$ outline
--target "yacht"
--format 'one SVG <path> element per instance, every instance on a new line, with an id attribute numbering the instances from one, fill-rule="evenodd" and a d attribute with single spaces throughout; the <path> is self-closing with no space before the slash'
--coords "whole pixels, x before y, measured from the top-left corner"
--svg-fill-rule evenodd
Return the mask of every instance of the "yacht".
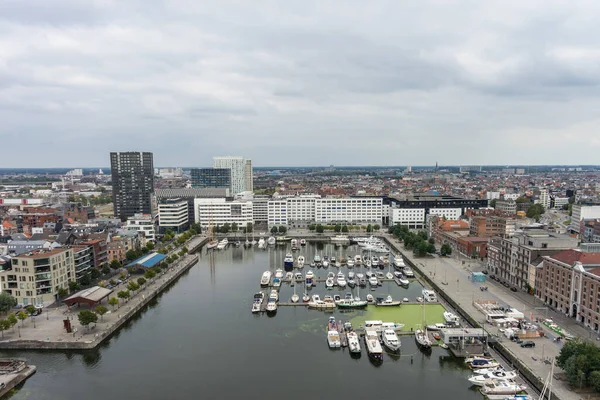
<path id="1" fill-rule="evenodd" d="M 444 324 L 440 323 L 438 323 L 431 325 L 427 325 L 427 330 L 430 331 L 439 331 L 442 329 L 446 328 L 448 327 Z"/>
<path id="2" fill-rule="evenodd" d="M 495 368 L 499 366 L 500 364 L 494 360 L 492 359 L 481 358 L 477 358 L 475 359 L 469 363 L 471 369 L 488 368 Z"/>
<path id="3" fill-rule="evenodd" d="M 305 278 L 305 285 L 307 289 L 310 289 L 313 285 L 313 280 L 310 278 Z"/>
<path id="4" fill-rule="evenodd" d="M 443 315 L 447 325 L 457 326 L 461 323 L 458 321 L 460 321 L 458 316 L 450 312 L 447 312 L 447 311 L 443 313 Z"/>
<path id="5" fill-rule="evenodd" d="M 266 246 L 266 242 L 264 238 L 262 237 L 261 237 L 258 242 L 258 248 L 260 249 L 264 249 Z"/>
<path id="6" fill-rule="evenodd" d="M 516 372 L 512 371 L 497 371 L 487 374 L 476 374 L 469 377 L 468 380 L 472 385 L 483 387 L 487 381 L 512 381 L 517 378 Z"/>
<path id="7" fill-rule="evenodd" d="M 266 309 L 267 313 L 275 313 L 277 310 L 277 302 L 269 298 Z"/>
<path id="8" fill-rule="evenodd" d="M 326 310 L 331 310 L 336 308 L 336 304 L 334 302 L 326 301 L 321 300 L 319 296 L 314 294 L 308 303 L 308 306 L 311 308 Z"/>
<path id="9" fill-rule="evenodd" d="M 390 271 L 388 271 L 385 276 L 386 276 L 386 279 L 391 280 L 395 277 L 394 276 Z"/>
<path id="10" fill-rule="evenodd" d="M 415 331 L 415 339 L 418 346 L 422 349 L 431 349 L 432 343 L 427 334 L 426 331 L 424 331 L 419 329 Z"/>
<path id="11" fill-rule="evenodd" d="M 346 299 L 341 299 L 337 302 L 337 306 L 342 309 L 361 308 L 365 308 L 368 304 L 368 302 L 363 300 L 351 298 L 344 298 Z"/>
<path id="12" fill-rule="evenodd" d="M 343 244 L 344 243 L 349 243 L 350 241 L 348 236 L 346 235 L 337 235 L 332 237 L 331 238 L 331 242 Z"/>
<path id="13" fill-rule="evenodd" d="M 281 269 L 276 269 L 275 272 L 275 278 L 280 278 L 280 280 L 283 276 L 283 270 Z"/>
<path id="14" fill-rule="evenodd" d="M 341 344 L 340 335 L 337 330 L 329 330 L 327 334 L 327 338 L 329 347 L 332 348 L 340 348 Z"/>
<path id="15" fill-rule="evenodd" d="M 260 282 L 261 286 L 268 286 L 268 283 L 269 285 L 271 279 L 271 275 L 272 275 L 270 271 L 265 271 L 262 276 Z"/>
<path id="16" fill-rule="evenodd" d="M 293 273 L 291 272 L 287 272 L 285 276 L 284 280 L 288 282 L 293 282 Z"/>
<path id="17" fill-rule="evenodd" d="M 299 256 L 297 260 L 297 264 L 298 268 L 303 268 L 303 267 L 305 263 L 305 257 L 301 255 L 302 256 Z"/>
<path id="18" fill-rule="evenodd" d="M 322 260 L 321 262 L 321 257 L 319 255 L 315 255 L 313 259 L 313 262 L 317 265 L 321 264 Z"/>
<path id="19" fill-rule="evenodd" d="M 289 268 L 293 267 L 294 261 L 293 255 L 291 253 L 287 253 L 285 256 L 284 261 L 284 267 L 288 267 Z"/>
<path id="20" fill-rule="evenodd" d="M 374 267 L 378 266 L 379 262 L 379 258 L 376 256 L 372 256 L 371 261 L 371 266 Z"/>
<path id="21" fill-rule="evenodd" d="M 401 255 L 396 255 L 398 256 L 394 256 L 394 260 L 393 262 L 395 267 L 399 269 L 406 267 L 403 259 Z"/>
<path id="22" fill-rule="evenodd" d="M 336 263 L 336 258 L 335 256 L 331 256 L 329 260 L 331 265 L 335 265 Z"/>
<path id="23" fill-rule="evenodd" d="M 273 287 L 277 288 L 281 286 L 281 278 L 279 278 L 275 277 L 273 280 Z"/>
<path id="24" fill-rule="evenodd" d="M 408 286 L 410 282 L 409 281 L 409 280 L 404 277 L 401 272 L 397 271 L 394 271 L 394 275 L 396 279 L 400 282 L 400 284 L 404 286 Z"/>
<path id="25" fill-rule="evenodd" d="M 322 267 L 324 268 L 328 268 L 329 266 L 329 260 L 325 257 L 324 256 L 322 263 Z"/>
<path id="26" fill-rule="evenodd" d="M 290 240 L 290 238 L 286 236 L 278 236 L 275 238 L 276 242 L 280 242 L 280 243 L 284 244 L 284 242 L 286 242 Z"/>
<path id="27" fill-rule="evenodd" d="M 383 273 L 384 272 L 378 271 L 375 273 L 378 280 L 382 280 L 386 278 L 385 277 Z"/>
<path id="28" fill-rule="evenodd" d="M 376 330 L 374 331 L 380 332 L 386 329 L 391 329 L 395 331 L 401 330 L 406 325 L 392 322 L 384 322 L 380 320 L 369 320 L 365 322 L 365 329 Z"/>
<path id="29" fill-rule="evenodd" d="M 342 288 L 343 288 L 346 286 L 347 282 L 346 282 L 344 274 L 342 272 L 338 272 L 336 280 L 337 280 L 337 285 Z"/>
<path id="30" fill-rule="evenodd" d="M 256 313 L 261 311 L 261 306 L 264 300 L 264 294 L 263 292 L 259 292 L 254 295 L 252 309 L 252 313 Z"/>
<path id="31" fill-rule="evenodd" d="M 297 271 L 294 275 L 294 280 L 297 282 L 302 282 L 304 278 L 303 277 L 302 273 L 298 272 Z"/>
<path id="32" fill-rule="evenodd" d="M 526 385 L 520 385 L 514 382 L 498 381 L 487 381 L 484 385 L 480 391 L 485 395 L 513 395 L 518 393 L 527 389 Z"/>
<path id="33" fill-rule="evenodd" d="M 296 239 L 291 239 L 291 243 L 292 247 L 296 247 L 298 244 L 298 240 Z"/>
<path id="34" fill-rule="evenodd" d="M 218 246 L 219 242 L 218 240 L 212 240 L 206 245 L 208 250 L 213 249 Z"/>
<path id="35" fill-rule="evenodd" d="M 367 294 L 366 299 L 366 300 L 368 304 L 372 304 L 376 301 L 375 300 L 372 294 Z"/>
<path id="36" fill-rule="evenodd" d="M 328 276 L 325 283 L 327 288 L 330 289 L 332 289 L 335 283 L 334 279 L 335 275 L 332 271 L 328 275 Z"/>
<path id="37" fill-rule="evenodd" d="M 229 239 L 225 238 L 219 242 L 217 246 L 218 251 L 219 250 L 222 250 L 226 248 L 228 244 L 228 240 Z"/>
<path id="38" fill-rule="evenodd" d="M 349 268 L 353 268 L 355 264 L 354 260 L 350 258 L 347 261 L 347 267 Z"/>
<path id="39" fill-rule="evenodd" d="M 367 349 L 368 354 L 371 359 L 378 362 L 383 362 L 383 350 L 379 342 L 378 333 L 374 330 L 366 330 L 364 338 Z"/>
<path id="40" fill-rule="evenodd" d="M 306 245 L 306 241 L 303 237 L 301 240 L 300 238 L 300 244 L 301 246 L 305 246 Z"/>
<path id="41" fill-rule="evenodd" d="M 279 301 L 279 295 L 277 290 L 274 289 L 270 291 L 269 299 L 274 299 L 275 301 Z"/>
<path id="42" fill-rule="evenodd" d="M 371 276 L 368 281 L 370 286 L 373 288 L 377 287 L 378 285 L 378 281 L 376 277 L 375 276 Z"/>
<path id="43" fill-rule="evenodd" d="M 502 366 L 498 366 L 500 367 L 492 368 L 484 368 L 473 370 L 473 373 L 476 374 L 482 375 L 491 374 L 498 372 L 506 372 Z"/>
<path id="44" fill-rule="evenodd" d="M 252 246 L 251 242 L 249 242 L 251 241 L 247 239 L 244 244 L 245 245 L 243 246 L 247 248 Z"/>
<path id="45" fill-rule="evenodd" d="M 366 287 L 367 283 L 367 281 L 364 277 L 360 277 L 358 280 L 358 282 L 359 286 L 363 288 Z"/>
<path id="46" fill-rule="evenodd" d="M 354 258 L 354 262 L 356 266 L 357 264 L 357 266 L 361 264 L 362 264 L 362 257 L 359 255 L 355 255 Z"/>
<path id="47" fill-rule="evenodd" d="M 308 279 L 312 279 L 311 280 L 314 278 L 314 274 L 312 270 L 310 270 L 306 273 L 305 277 Z"/>
<path id="48" fill-rule="evenodd" d="M 347 284 L 350 288 L 354 288 L 356 286 L 356 282 L 354 278 L 352 277 L 348 277 L 347 282 Z"/>
<path id="49" fill-rule="evenodd" d="M 271 236 L 267 239 L 267 244 L 269 245 L 273 245 L 277 242 L 276 241 L 275 237 Z"/>
<path id="50" fill-rule="evenodd" d="M 394 330 L 390 329 L 384 329 L 382 333 L 382 340 L 385 346 L 390 350 L 394 352 L 398 352 L 400 350 L 401 344 L 401 343 L 396 334 Z"/>
<path id="51" fill-rule="evenodd" d="M 385 299 L 381 298 L 377 298 L 376 306 L 401 306 L 399 305 L 403 302 L 399 301 L 394 301 L 391 296 L 392 295 L 388 295 Z"/>
<path id="52" fill-rule="evenodd" d="M 406 277 L 410 278 L 414 277 L 414 273 L 412 269 L 409 267 L 407 266 L 403 268 L 403 272 Z"/>
<path id="53" fill-rule="evenodd" d="M 356 332 L 352 331 L 348 331 L 346 334 L 350 353 L 357 354 L 361 353 L 361 348 L 359 338 Z"/>
<path id="54" fill-rule="evenodd" d="M 437 297 L 434 291 L 433 290 L 423 289 L 422 292 L 423 297 L 426 302 L 437 302 Z"/>

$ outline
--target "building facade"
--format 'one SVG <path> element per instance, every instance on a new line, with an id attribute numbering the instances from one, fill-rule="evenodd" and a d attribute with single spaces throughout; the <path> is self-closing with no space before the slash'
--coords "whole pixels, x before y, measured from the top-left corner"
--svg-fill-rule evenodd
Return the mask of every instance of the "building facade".
<path id="1" fill-rule="evenodd" d="M 147 214 L 135 214 L 135 215 L 127 219 L 126 229 L 132 231 L 137 231 L 145 236 L 145 242 L 150 241 L 154 242 L 156 238 L 156 234 L 155 230 L 154 221 L 151 215 Z"/>
<path id="2" fill-rule="evenodd" d="M 177 233 L 182 233 L 189 227 L 188 214 L 188 205 L 187 201 L 176 199 L 171 199 L 160 202 L 158 205 L 159 231 L 163 234 L 167 229 Z"/>
<path id="3" fill-rule="evenodd" d="M 255 224 L 267 223 L 269 219 L 269 196 L 265 195 L 254 195 L 252 200 L 253 206 L 253 212 L 254 220 Z"/>
<path id="4" fill-rule="evenodd" d="M 253 206 L 251 201 L 237 200 L 230 200 L 222 198 L 220 199 L 195 199 L 194 203 L 196 211 L 195 218 L 195 222 L 201 225 L 203 229 L 212 226 L 222 226 L 226 224 L 231 224 L 236 223 L 239 229 L 245 227 L 249 224 L 253 224 L 254 219 L 253 214 Z"/>
<path id="5" fill-rule="evenodd" d="M 250 159 L 246 159 L 245 162 L 245 191 L 252 192 L 253 192 L 253 173 L 252 162 Z"/>
<path id="6" fill-rule="evenodd" d="M 2 285 L 2 291 L 8 293 L 16 298 L 18 304 L 25 306 L 30 305 L 49 305 L 57 299 L 59 288 L 68 289 L 68 283 L 76 280 L 75 267 L 73 249 L 60 249 L 46 250 L 40 249 L 12 258 L 10 270 L 5 270 L 0 273 L 0 281 Z"/>
<path id="7" fill-rule="evenodd" d="M 232 157 L 229 156 L 225 157 L 213 157 L 213 168 L 224 169 L 229 169 L 231 182 L 230 189 L 232 195 L 246 191 L 248 191 L 248 187 L 253 187 L 252 184 L 247 182 L 247 178 L 252 176 L 252 172 L 251 161 L 241 157 Z"/>
<path id="8" fill-rule="evenodd" d="M 590 205 L 572 204 L 572 210 L 571 221 L 568 227 L 571 231 L 578 233 L 582 233 L 582 221 L 589 219 L 593 219 L 600 218 L 600 205 Z"/>
<path id="9" fill-rule="evenodd" d="M 491 214 L 489 215 L 475 215 L 470 218 L 470 234 L 474 236 L 479 236 L 490 237 L 495 236 L 506 237 L 514 235 L 517 223 L 516 219 L 504 216 Z"/>
<path id="10" fill-rule="evenodd" d="M 191 170 L 191 182 L 192 188 L 230 188 L 231 184 L 231 169 L 225 168 L 195 168 Z"/>
<path id="11" fill-rule="evenodd" d="M 72 246 L 74 258 L 74 264 L 76 280 L 80 282 L 83 276 L 88 274 L 91 272 L 91 268 L 94 268 L 94 250 L 92 246 L 80 245 Z"/>
<path id="12" fill-rule="evenodd" d="M 153 154 L 149 152 L 110 152 L 113 192 L 114 215 L 122 218 L 127 217 L 131 217 L 138 213 L 148 214 L 152 214 L 152 197 L 154 190 L 154 177 Z"/>
<path id="13" fill-rule="evenodd" d="M 495 209 L 506 213 L 512 214 L 516 214 L 517 210 L 517 203 L 513 200 L 498 200 L 495 205 Z"/>
<path id="14" fill-rule="evenodd" d="M 496 265 L 490 265 L 491 260 L 487 260 L 490 273 L 494 274 L 504 281 L 517 288 L 526 289 L 529 284 L 529 269 L 536 258 L 554 254 L 560 251 L 570 249 L 577 247 L 577 239 L 569 236 L 553 233 L 540 229 L 532 229 L 517 233 L 511 238 L 501 238 L 496 241 L 491 241 L 488 245 L 488 253 L 498 253 L 498 257 Z M 500 247 L 492 250 L 489 248 L 499 246 Z"/>

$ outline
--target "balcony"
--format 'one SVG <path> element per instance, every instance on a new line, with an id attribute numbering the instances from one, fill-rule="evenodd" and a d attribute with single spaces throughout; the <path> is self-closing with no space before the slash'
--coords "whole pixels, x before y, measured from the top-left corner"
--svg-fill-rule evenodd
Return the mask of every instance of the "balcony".
<path id="1" fill-rule="evenodd" d="M 46 273 L 44 274 L 39 274 L 35 276 L 35 281 L 44 281 L 51 280 L 52 278 L 52 274 L 50 273 Z"/>
<path id="2" fill-rule="evenodd" d="M 36 290 L 36 295 L 41 295 L 48 294 L 52 293 L 52 289 L 50 286 L 49 288 L 45 288 Z"/>
<path id="3" fill-rule="evenodd" d="M 11 289 L 17 289 L 18 287 L 18 283 L 16 282 L 8 282 L 8 288 Z"/>
<path id="4" fill-rule="evenodd" d="M 46 273 L 51 271 L 51 269 L 48 265 L 47 267 L 38 267 L 34 268 L 34 271 L 36 274 L 41 273 Z"/>
<path id="5" fill-rule="evenodd" d="M 36 289 L 37 289 L 51 288 L 51 281 L 45 281 L 38 284 L 36 284 Z"/>

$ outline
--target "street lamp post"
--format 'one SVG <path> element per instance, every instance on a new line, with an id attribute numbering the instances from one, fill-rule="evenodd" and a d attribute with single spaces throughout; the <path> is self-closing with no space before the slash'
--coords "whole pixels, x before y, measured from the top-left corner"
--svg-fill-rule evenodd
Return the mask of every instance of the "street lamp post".
<path id="1" fill-rule="evenodd" d="M 18 333 L 19 337 L 21 337 L 20 326 L 18 326 Z"/>

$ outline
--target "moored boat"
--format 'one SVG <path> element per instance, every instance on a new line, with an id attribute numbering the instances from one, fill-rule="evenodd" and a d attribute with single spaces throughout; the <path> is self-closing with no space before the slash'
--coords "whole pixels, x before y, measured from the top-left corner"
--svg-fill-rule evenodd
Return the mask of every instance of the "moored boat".
<path id="1" fill-rule="evenodd" d="M 346 282 L 344 274 L 341 272 L 340 271 L 337 275 L 336 281 L 338 286 L 342 288 L 343 288 L 346 286 L 347 282 Z"/>
<path id="2" fill-rule="evenodd" d="M 305 246 L 306 245 L 306 241 L 303 237 L 301 240 L 300 238 L 300 244 L 301 246 Z"/>
<path id="3" fill-rule="evenodd" d="M 394 301 L 392 297 L 389 294 L 385 299 L 383 298 L 377 298 L 376 301 L 376 305 L 379 306 L 399 306 L 403 303 L 400 301 Z"/>
<path id="4" fill-rule="evenodd" d="M 361 353 L 361 348 L 359 339 L 357 333 L 353 331 L 351 331 L 346 333 L 347 338 L 348 342 L 349 351 L 352 353 L 357 354 Z"/>
<path id="5" fill-rule="evenodd" d="M 366 330 L 364 338 L 367 349 L 368 354 L 371 359 L 377 362 L 383 362 L 383 350 L 379 342 L 379 338 L 377 332 L 374 330 Z"/>
<path id="6" fill-rule="evenodd" d="M 260 282 L 261 286 L 267 286 L 270 282 L 271 278 L 271 274 L 272 275 L 270 271 L 265 271 L 262 276 Z"/>
<path id="7" fill-rule="evenodd" d="M 281 269 L 276 269 L 275 272 L 275 273 L 274 277 L 276 278 L 280 278 L 280 280 L 283 276 L 283 270 Z"/>
<path id="8" fill-rule="evenodd" d="M 291 253 L 287 253 L 285 256 L 284 261 L 284 267 L 288 268 L 292 268 L 294 264 L 294 259 L 292 254 Z"/>
<path id="9" fill-rule="evenodd" d="M 366 329 L 373 330 L 377 332 L 380 332 L 386 329 L 391 329 L 397 331 L 401 330 L 405 325 L 400 323 L 390 322 L 384 322 L 380 320 L 367 320 L 364 325 Z"/>
<path id="10" fill-rule="evenodd" d="M 384 329 L 382 333 L 382 340 L 385 346 L 390 350 L 394 352 L 398 352 L 400 350 L 401 344 L 401 343 L 396 334 L 394 330 L 390 329 Z"/>
<path id="11" fill-rule="evenodd" d="M 229 243 L 227 238 L 225 238 L 219 242 L 217 246 L 218 251 L 219 250 L 222 250 L 226 248 L 228 244 Z"/>
<path id="12" fill-rule="evenodd" d="M 518 393 L 527 389 L 526 385 L 520 385 L 515 382 L 497 381 L 487 381 L 481 389 L 481 392 L 485 395 L 513 395 Z"/>
<path id="13" fill-rule="evenodd" d="M 253 299 L 252 312 L 256 313 L 261 311 L 261 306 L 264 300 L 264 294 L 263 292 L 259 292 L 254 295 Z"/>
<path id="14" fill-rule="evenodd" d="M 517 378 L 516 372 L 512 371 L 497 371 L 492 373 L 486 374 L 475 374 L 469 377 L 468 380 L 472 385 L 483 387 L 487 381 L 512 381 Z"/>
<path id="15" fill-rule="evenodd" d="M 447 325 L 450 325 L 457 326 L 460 324 L 460 320 L 458 316 L 450 312 L 447 311 L 443 313 L 443 315 Z"/>
<path id="16" fill-rule="evenodd" d="M 271 236 L 267 239 L 267 244 L 269 245 L 273 245 L 277 242 L 276 241 L 275 237 Z"/>
<path id="17" fill-rule="evenodd" d="M 432 343 L 427 334 L 427 332 L 419 329 L 415 331 L 415 340 L 418 346 L 422 349 L 426 350 L 431 348 L 432 344 Z"/>
<path id="18" fill-rule="evenodd" d="M 332 348 L 340 348 L 341 346 L 340 333 L 336 330 L 329 330 L 327 333 L 327 338 L 329 347 Z"/>
<path id="19" fill-rule="evenodd" d="M 297 267 L 302 269 L 305 263 L 305 257 L 301 255 L 301 256 L 298 257 L 297 262 Z"/>
<path id="20" fill-rule="evenodd" d="M 207 249 L 213 249 L 217 247 L 219 243 L 219 241 L 217 240 L 212 240 L 206 245 Z"/>

